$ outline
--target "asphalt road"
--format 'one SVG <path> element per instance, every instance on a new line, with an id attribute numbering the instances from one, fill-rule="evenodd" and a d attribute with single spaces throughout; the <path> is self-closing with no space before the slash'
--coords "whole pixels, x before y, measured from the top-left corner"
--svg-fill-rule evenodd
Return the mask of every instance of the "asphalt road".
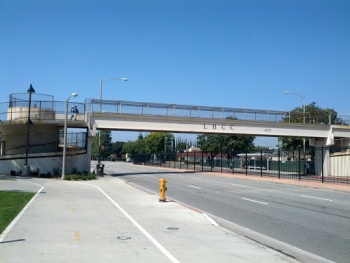
<path id="1" fill-rule="evenodd" d="M 186 173 L 122 163 L 106 163 L 105 173 L 124 178 L 127 181 L 155 192 L 159 191 L 159 178 L 168 179 L 166 196 L 213 215 L 257 232 L 336 262 L 350 262 L 350 194 L 345 192 L 279 184 L 237 179 L 228 177 L 215 176 L 202 173 Z"/>

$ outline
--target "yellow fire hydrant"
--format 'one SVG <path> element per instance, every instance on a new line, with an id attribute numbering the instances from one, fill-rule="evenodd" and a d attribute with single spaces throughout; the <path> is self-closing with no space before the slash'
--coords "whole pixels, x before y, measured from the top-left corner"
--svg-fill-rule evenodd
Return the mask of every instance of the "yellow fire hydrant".
<path id="1" fill-rule="evenodd" d="M 168 181 L 165 179 L 163 178 L 159 180 L 160 184 L 160 195 L 159 200 L 160 202 L 164 202 L 166 201 L 165 192 L 167 191 L 166 184 Z"/>

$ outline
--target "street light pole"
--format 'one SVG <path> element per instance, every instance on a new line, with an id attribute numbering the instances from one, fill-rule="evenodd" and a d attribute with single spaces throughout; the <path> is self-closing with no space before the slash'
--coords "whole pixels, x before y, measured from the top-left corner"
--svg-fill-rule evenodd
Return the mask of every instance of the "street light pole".
<path id="1" fill-rule="evenodd" d="M 32 123 L 30 117 L 31 101 L 32 93 L 35 93 L 35 91 L 31 84 L 30 83 L 30 87 L 27 91 L 29 94 L 28 112 L 27 122 L 26 123 L 27 127 L 26 144 L 25 160 L 24 169 L 24 176 L 29 176 L 30 172 L 30 168 L 28 164 L 28 160 L 29 142 L 29 137 L 30 133 L 29 132 L 30 126 Z"/>
<path id="2" fill-rule="evenodd" d="M 100 113 L 102 113 L 102 93 L 103 83 L 108 81 L 115 80 L 128 81 L 128 79 L 126 78 L 111 78 L 109 79 L 103 80 L 102 78 L 100 81 Z M 98 163 L 100 166 L 101 160 L 101 131 L 99 131 L 99 140 L 98 157 Z"/>
<path id="3" fill-rule="evenodd" d="M 305 107 L 306 107 L 305 102 L 305 96 L 301 95 L 301 94 L 289 91 L 285 91 L 285 94 L 293 94 L 299 96 L 301 99 L 302 97 L 303 105 L 303 121 L 304 125 L 306 123 L 305 114 L 306 114 Z M 305 158 L 306 150 L 306 141 L 304 136 L 303 141 L 303 147 L 304 159 L 304 163 L 306 162 Z"/>
<path id="4" fill-rule="evenodd" d="M 301 99 L 302 97 L 303 103 L 303 122 L 305 125 L 306 120 L 305 122 L 305 96 L 302 95 L 294 92 L 288 91 L 283 92 L 286 94 L 293 94 L 299 96 Z"/>
<path id="5" fill-rule="evenodd" d="M 72 93 L 65 102 L 65 111 L 64 132 L 64 136 L 63 141 L 64 139 L 63 153 L 62 170 L 62 174 L 61 179 L 64 179 L 65 175 L 66 165 L 66 156 L 67 138 L 67 130 L 68 106 L 69 99 L 72 97 L 75 97 L 79 94 L 75 93 Z"/>
<path id="6" fill-rule="evenodd" d="M 100 81 L 100 112 L 102 112 L 102 91 L 103 83 L 109 81 L 113 80 L 117 80 L 128 81 L 128 79 L 126 78 L 112 78 L 104 80 L 102 78 Z"/>

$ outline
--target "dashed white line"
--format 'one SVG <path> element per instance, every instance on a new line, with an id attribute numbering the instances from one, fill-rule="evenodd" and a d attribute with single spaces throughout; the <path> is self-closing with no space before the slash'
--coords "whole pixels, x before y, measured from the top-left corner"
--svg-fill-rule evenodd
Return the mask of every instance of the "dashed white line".
<path id="1" fill-rule="evenodd" d="M 245 185 L 235 184 L 231 183 L 231 185 L 241 187 L 248 187 Z"/>
<path id="2" fill-rule="evenodd" d="M 193 188 L 197 189 L 201 189 L 201 187 L 198 187 L 193 185 L 189 185 L 187 186 Z"/>
<path id="3" fill-rule="evenodd" d="M 302 197 L 316 199 L 321 200 L 328 201 L 332 202 L 333 200 L 325 198 L 321 198 L 317 197 L 304 195 L 299 195 Z"/>
<path id="4" fill-rule="evenodd" d="M 265 205 L 268 205 L 268 203 L 255 200 L 246 198 L 242 198 L 240 199 L 244 200 L 257 203 Z"/>

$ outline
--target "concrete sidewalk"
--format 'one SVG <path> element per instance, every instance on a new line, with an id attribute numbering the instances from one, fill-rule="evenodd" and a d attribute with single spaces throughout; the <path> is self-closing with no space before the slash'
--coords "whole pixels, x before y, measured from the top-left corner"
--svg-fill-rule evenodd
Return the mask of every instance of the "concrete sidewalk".
<path id="1" fill-rule="evenodd" d="M 204 214 L 174 202 L 158 202 L 159 196 L 145 192 L 125 183 L 122 179 L 106 176 L 97 180 L 84 182 L 61 181 L 57 179 L 19 178 L 8 180 L 0 180 L 0 190 L 23 191 L 33 191 L 38 192 L 33 200 L 13 226 L 7 229 L 0 238 L 0 258 L 2 263 L 21 262 L 31 263 L 46 262 L 130 262 L 256 262 L 298 262 L 297 260 L 227 230 L 217 225 L 211 218 Z M 308 257 L 307 262 L 327 262 L 321 258 L 305 253 Z"/>

